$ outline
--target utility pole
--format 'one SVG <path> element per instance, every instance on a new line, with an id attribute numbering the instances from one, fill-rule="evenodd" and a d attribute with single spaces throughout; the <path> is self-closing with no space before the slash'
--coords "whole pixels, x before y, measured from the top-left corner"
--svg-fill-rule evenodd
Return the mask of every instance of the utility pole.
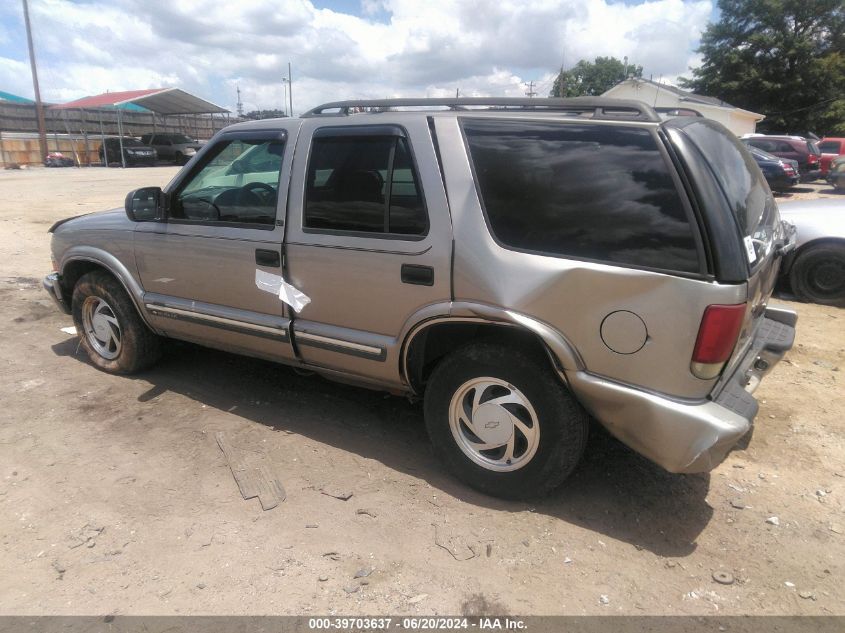
<path id="1" fill-rule="evenodd" d="M 288 62 L 288 85 L 289 107 L 289 113 L 292 118 L 294 113 L 293 108 L 292 85 L 292 82 L 291 64 L 292 63 Z"/>
<path id="2" fill-rule="evenodd" d="M 43 104 L 41 100 L 33 42 L 27 0 L 22 0 L 27 38 L 32 77 L 34 89 L 35 103 L 39 136 L 39 144 L 41 155 L 41 159 L 45 161 L 48 152 L 47 148 L 46 129 Z"/>
<path id="3" fill-rule="evenodd" d="M 531 81 L 524 84 L 528 87 L 528 89 L 525 93 L 529 98 L 533 98 L 537 93 L 534 89 L 535 83 L 534 81 Z"/>
<path id="4" fill-rule="evenodd" d="M 457 100 L 460 96 L 460 89 L 458 88 L 456 88 L 456 98 Z"/>
<path id="5" fill-rule="evenodd" d="M 239 86 L 237 86 L 237 98 L 236 111 L 239 118 L 243 118 L 244 115 L 243 110 L 243 104 L 241 100 L 241 92 Z"/>

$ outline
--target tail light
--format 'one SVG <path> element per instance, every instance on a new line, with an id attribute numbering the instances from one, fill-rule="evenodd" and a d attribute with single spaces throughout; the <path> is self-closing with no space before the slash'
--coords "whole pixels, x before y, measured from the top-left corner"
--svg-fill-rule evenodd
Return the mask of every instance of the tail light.
<path id="1" fill-rule="evenodd" d="M 794 171 L 793 167 L 789 164 L 784 163 L 780 163 L 784 171 L 787 175 L 794 175 Z"/>
<path id="2" fill-rule="evenodd" d="M 712 379 L 719 375 L 727 361 L 730 357 L 737 342 L 742 325 L 746 309 L 746 303 L 735 305 L 711 305 L 706 308 L 701 322 L 690 366 L 692 373 L 697 377 L 703 379 Z"/>
<path id="3" fill-rule="evenodd" d="M 807 158 L 807 161 L 808 165 L 813 165 L 818 163 L 819 161 L 819 157 L 813 154 L 809 154 Z"/>

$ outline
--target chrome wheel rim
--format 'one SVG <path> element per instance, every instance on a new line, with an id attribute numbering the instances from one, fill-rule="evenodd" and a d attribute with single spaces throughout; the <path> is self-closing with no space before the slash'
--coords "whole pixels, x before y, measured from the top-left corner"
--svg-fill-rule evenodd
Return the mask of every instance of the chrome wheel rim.
<path id="1" fill-rule="evenodd" d="M 113 360 L 120 354 L 122 343 L 122 332 L 115 312 L 107 302 L 101 298 L 92 296 L 85 299 L 82 308 L 82 318 L 84 334 L 89 344 L 99 355 L 108 360 Z"/>
<path id="2" fill-rule="evenodd" d="M 453 437 L 461 451 L 475 463 L 489 470 L 500 472 L 509 472 L 523 467 L 533 458 L 539 445 L 540 429 L 537 414 L 527 397 L 518 389 L 505 381 L 491 377 L 479 377 L 468 381 L 459 387 L 452 397 L 449 410 L 449 422 Z"/>

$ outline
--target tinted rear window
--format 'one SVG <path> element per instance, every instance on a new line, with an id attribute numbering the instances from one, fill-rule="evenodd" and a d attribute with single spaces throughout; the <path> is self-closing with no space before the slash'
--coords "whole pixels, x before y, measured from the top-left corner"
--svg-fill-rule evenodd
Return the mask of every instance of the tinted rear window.
<path id="1" fill-rule="evenodd" d="M 589 124 L 465 119 L 462 123 L 476 175 L 479 192 L 493 234 L 503 245 L 520 250 L 643 267 L 685 272 L 700 272 L 699 259 L 694 236 L 685 210 L 655 139 L 649 131 L 641 128 Z"/>
<path id="2" fill-rule="evenodd" d="M 814 141 L 808 141 L 807 144 L 808 149 L 809 153 L 816 155 L 820 155 L 821 153 L 820 149 Z"/>
<path id="3" fill-rule="evenodd" d="M 750 238 L 753 244 L 756 256 L 753 263 L 760 261 L 771 251 L 778 215 L 774 200 L 763 176 L 752 157 L 739 140 L 721 126 L 704 119 L 684 126 L 683 130 L 703 154 L 722 189 L 739 227 L 742 236 Z"/>

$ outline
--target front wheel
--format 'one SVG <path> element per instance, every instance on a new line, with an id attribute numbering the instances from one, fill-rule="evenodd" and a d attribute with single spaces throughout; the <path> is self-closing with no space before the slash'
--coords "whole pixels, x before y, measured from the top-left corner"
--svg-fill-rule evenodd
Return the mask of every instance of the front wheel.
<path id="1" fill-rule="evenodd" d="M 845 245 L 828 243 L 809 247 L 798 255 L 791 269 L 789 277 L 792 290 L 801 299 L 805 301 L 827 305 L 845 305 Z"/>
<path id="2" fill-rule="evenodd" d="M 456 476 L 474 488 L 492 496 L 510 499 L 524 499 L 545 495 L 562 483 L 579 462 L 587 441 L 589 417 L 571 394 L 553 374 L 544 359 L 534 357 L 518 350 L 489 343 L 475 343 L 453 352 L 436 367 L 429 381 L 425 396 L 425 419 L 430 438 L 436 453 Z"/>
<path id="3" fill-rule="evenodd" d="M 74 287 L 72 302 L 72 314 L 81 345 L 94 365 L 107 372 L 118 374 L 130 374 L 151 366 L 160 357 L 160 340 L 144 323 L 127 293 L 115 278 L 103 271 L 93 271 L 82 276 Z"/>

